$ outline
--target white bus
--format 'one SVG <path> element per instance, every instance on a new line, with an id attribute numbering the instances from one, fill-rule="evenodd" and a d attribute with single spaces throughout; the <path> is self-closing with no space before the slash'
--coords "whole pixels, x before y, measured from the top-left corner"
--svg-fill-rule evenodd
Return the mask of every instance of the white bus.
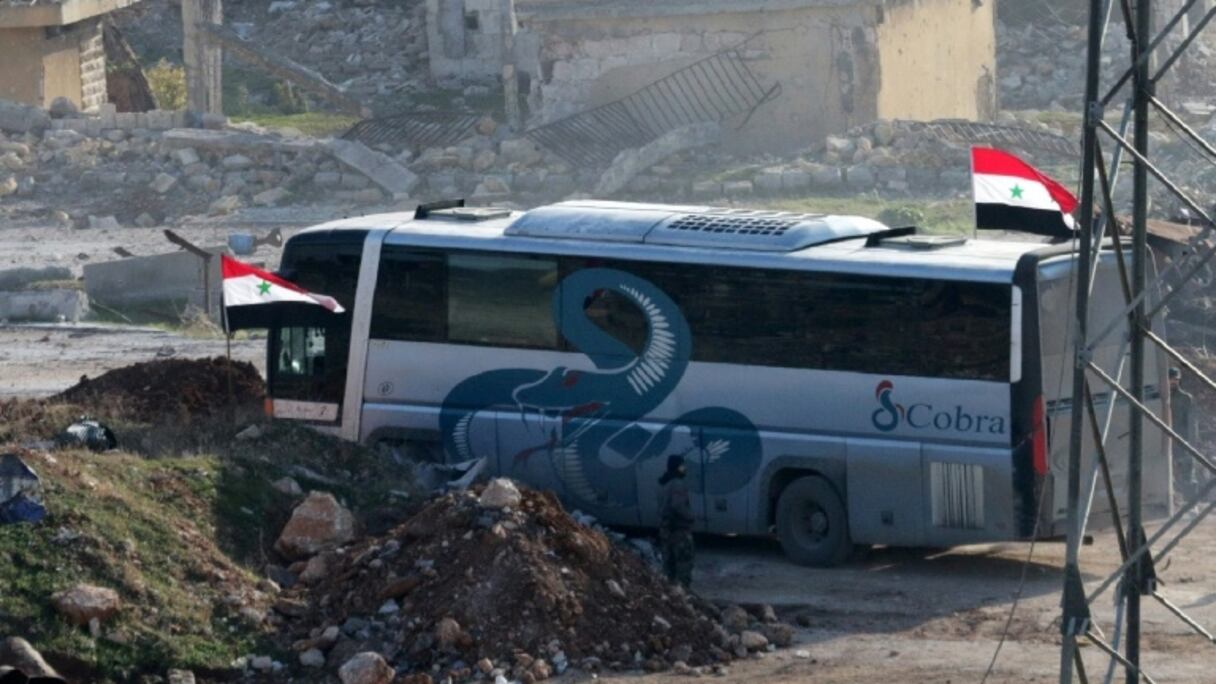
<path id="1" fill-rule="evenodd" d="M 838 564 L 856 544 L 939 546 L 1060 536 L 1064 527 L 1072 343 L 1069 338 L 1074 256 L 1067 246 L 922 235 L 862 218 L 699 207 L 577 201 L 519 213 L 441 203 L 410 213 L 360 217 L 317 226 L 295 235 L 285 246 L 280 273 L 310 290 L 335 296 L 348 312 L 337 316 L 313 307 L 286 307 L 271 322 L 268 382 L 274 416 L 306 420 L 354 441 L 391 444 L 418 458 L 453 463 L 485 458 L 489 471 L 558 493 L 565 503 L 615 525 L 647 527 L 657 524 L 657 482 L 669 454 L 685 454 L 700 532 L 777 536 L 789 556 L 805 564 Z M 1165 436 L 1150 429 L 1147 444 L 1161 447 L 1145 466 L 1147 500 L 1168 509 L 1171 473 Z M 1123 476 L 1127 410 L 1117 404 L 1109 449 L 1116 482 Z M 1154 357 L 1148 373 L 1154 405 L 1160 403 L 1166 365 Z M 1114 260 L 1100 260 L 1098 292 L 1116 293 Z M 1122 335 L 1111 335 L 1097 361 L 1113 369 Z M 1102 299 L 1093 304 L 1095 322 L 1108 320 L 1122 302 Z M 1096 387 L 1099 414 L 1109 407 L 1112 393 Z"/>

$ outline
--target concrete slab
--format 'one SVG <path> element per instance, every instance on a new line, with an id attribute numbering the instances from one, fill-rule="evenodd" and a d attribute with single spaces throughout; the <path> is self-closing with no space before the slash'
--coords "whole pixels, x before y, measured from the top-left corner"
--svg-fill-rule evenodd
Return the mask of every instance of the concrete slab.
<path id="1" fill-rule="evenodd" d="M 83 269 L 86 291 L 92 300 L 105 306 L 118 309 L 163 305 L 184 306 L 188 303 L 203 309 L 206 298 L 204 267 L 203 260 L 189 252 L 181 251 L 157 255 L 134 257 L 111 261 L 86 264 Z M 221 278 L 219 254 L 226 253 L 226 247 L 218 246 L 205 249 L 218 257 L 210 260 L 210 315 L 218 320 L 220 309 Z"/>
<path id="2" fill-rule="evenodd" d="M 391 195 L 403 194 L 408 196 L 419 183 L 418 176 L 386 155 L 371 149 L 359 142 L 339 139 L 328 141 L 328 147 L 336 159 L 347 167 L 360 173 Z"/>
<path id="3" fill-rule="evenodd" d="M 83 291 L 67 289 L 50 289 L 12 292 L 0 292 L 0 320 L 34 322 L 59 322 L 64 321 L 77 322 L 86 316 L 89 311 L 88 297 Z"/>

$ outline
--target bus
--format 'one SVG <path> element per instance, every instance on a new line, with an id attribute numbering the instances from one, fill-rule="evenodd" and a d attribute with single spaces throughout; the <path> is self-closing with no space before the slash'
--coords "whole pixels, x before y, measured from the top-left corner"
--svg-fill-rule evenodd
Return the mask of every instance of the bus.
<path id="1" fill-rule="evenodd" d="M 303 306 L 268 322 L 268 409 L 278 418 L 304 421 L 349 440 L 390 446 L 417 460 L 449 464 L 483 461 L 488 472 L 555 492 L 566 505 L 616 526 L 657 527 L 658 479 L 670 454 L 684 455 L 700 533 L 776 536 L 790 559 L 821 567 L 842 562 L 857 544 L 932 547 L 1056 537 L 1064 534 L 1073 347 L 1071 318 L 1076 254 L 1071 246 L 923 234 L 858 217 L 601 201 L 569 201 L 525 211 L 465 207 L 457 201 L 420 206 L 417 211 L 350 218 L 306 229 L 286 242 L 279 274 L 305 288 L 337 298 L 347 311 L 337 315 Z M 1171 507 L 1169 444 L 1165 435 L 1148 424 L 1144 488 L 1149 507 Z M 1093 388 L 1099 416 L 1111 412 L 1107 453 L 1118 487 L 1124 479 L 1128 408 L 1106 387 Z M 1092 314 L 1097 327 L 1123 307 L 1112 252 L 1100 255 Z M 1161 410 L 1166 364 L 1156 355 L 1148 361 L 1149 403 Z M 1113 374 L 1124 348 L 1118 330 L 1098 350 L 1094 360 Z M 1099 513 L 1106 497 L 1090 497 Z"/>

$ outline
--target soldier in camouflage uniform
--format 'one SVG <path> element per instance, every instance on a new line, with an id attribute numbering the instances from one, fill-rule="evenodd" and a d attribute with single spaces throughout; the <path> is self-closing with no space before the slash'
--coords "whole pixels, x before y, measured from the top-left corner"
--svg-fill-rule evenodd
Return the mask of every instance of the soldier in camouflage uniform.
<path id="1" fill-rule="evenodd" d="M 1169 372 L 1170 400 L 1172 423 L 1171 428 L 1190 445 L 1198 447 L 1197 409 L 1193 395 L 1180 388 L 1181 372 L 1178 367 L 1170 367 Z M 1198 487 L 1192 455 L 1176 444 L 1173 446 L 1175 479 L 1179 493 L 1188 500 L 1196 493 Z"/>
<path id="2" fill-rule="evenodd" d="M 692 531 L 694 520 L 689 492 L 685 481 L 686 469 L 683 456 L 673 455 L 668 458 L 667 469 L 659 481 L 660 488 L 659 509 L 660 520 L 659 525 L 660 544 L 665 575 L 672 581 L 687 587 L 691 584 L 694 555 Z"/>

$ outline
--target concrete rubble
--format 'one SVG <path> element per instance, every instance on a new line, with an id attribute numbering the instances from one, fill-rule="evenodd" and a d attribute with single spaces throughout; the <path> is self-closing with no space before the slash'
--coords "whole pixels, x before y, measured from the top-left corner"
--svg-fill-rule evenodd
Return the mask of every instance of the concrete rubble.
<path id="1" fill-rule="evenodd" d="M 311 556 L 325 550 L 329 550 L 352 540 L 355 535 L 355 520 L 351 512 L 341 505 L 331 493 L 312 492 L 295 508 L 289 521 L 275 544 L 275 549 L 289 558 L 295 559 Z"/>

